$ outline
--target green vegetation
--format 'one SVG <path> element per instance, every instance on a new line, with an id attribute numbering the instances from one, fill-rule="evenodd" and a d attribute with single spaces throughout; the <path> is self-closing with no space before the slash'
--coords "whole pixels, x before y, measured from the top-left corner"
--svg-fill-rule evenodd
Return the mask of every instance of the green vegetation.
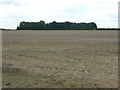
<path id="1" fill-rule="evenodd" d="M 22 74 L 24 73 L 3 73 L 9 75 L 10 74 L 14 76 L 21 76 L 34 78 L 38 78 L 38 76 L 37 76 L 27 73 Z M 40 78 L 41 77 L 39 77 L 39 78 Z"/>
<path id="2" fill-rule="evenodd" d="M 17 30 L 96 30 L 97 29 L 97 25 L 93 22 L 87 23 L 76 23 L 65 21 L 67 22 L 58 22 L 54 21 L 51 23 L 47 23 L 47 25 L 44 21 L 36 22 L 27 22 L 23 21 L 23 23 L 22 21 L 18 27 L 17 25 Z"/>

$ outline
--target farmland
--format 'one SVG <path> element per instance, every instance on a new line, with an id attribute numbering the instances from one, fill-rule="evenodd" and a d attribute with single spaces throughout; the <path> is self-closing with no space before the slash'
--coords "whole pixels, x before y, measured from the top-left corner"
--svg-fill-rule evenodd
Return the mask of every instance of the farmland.
<path id="1" fill-rule="evenodd" d="M 2 68 L 3 72 L 2 74 L 3 82 L 2 80 L 3 86 L 3 88 L 117 88 L 118 86 L 118 31 L 71 31 L 25 31 L 19 30 L 21 31 L 3 31 L 2 34 L 3 41 L 2 42 L 2 59 L 3 57 L 2 64 Z"/>

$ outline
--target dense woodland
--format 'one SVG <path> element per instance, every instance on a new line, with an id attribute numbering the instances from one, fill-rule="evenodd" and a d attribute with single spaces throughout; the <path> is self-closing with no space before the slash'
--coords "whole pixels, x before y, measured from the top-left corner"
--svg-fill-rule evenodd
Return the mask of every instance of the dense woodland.
<path id="1" fill-rule="evenodd" d="M 65 21 L 67 22 L 58 22 L 54 21 L 49 23 L 45 23 L 44 21 L 36 22 L 27 22 L 23 21 L 22 23 L 21 21 L 19 26 L 17 26 L 17 30 L 97 30 L 97 26 L 94 22 L 86 23 L 76 23 Z"/>

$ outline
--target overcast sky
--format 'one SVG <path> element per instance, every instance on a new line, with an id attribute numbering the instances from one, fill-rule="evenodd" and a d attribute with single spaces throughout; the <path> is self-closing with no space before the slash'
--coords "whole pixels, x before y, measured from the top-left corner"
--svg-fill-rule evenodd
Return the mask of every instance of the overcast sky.
<path id="1" fill-rule="evenodd" d="M 99 28 L 117 28 L 118 26 L 118 1 L 120 0 L 0 0 L 0 28 L 5 28 L 16 29 L 17 25 L 22 21 L 33 21 L 37 22 L 41 20 L 43 20 L 47 23 L 54 21 L 61 22 L 67 21 L 74 22 L 95 22 Z"/>

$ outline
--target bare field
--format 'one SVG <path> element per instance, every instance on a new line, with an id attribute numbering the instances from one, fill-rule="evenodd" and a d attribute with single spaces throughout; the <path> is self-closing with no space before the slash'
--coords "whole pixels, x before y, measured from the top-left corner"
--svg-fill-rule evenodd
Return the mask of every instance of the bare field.
<path id="1" fill-rule="evenodd" d="M 3 61 L 2 59 L 3 71 L 3 88 L 118 88 L 118 31 L 3 31 L 2 34 L 3 41 L 2 42 L 3 47 L 2 48 L 2 53 Z"/>

